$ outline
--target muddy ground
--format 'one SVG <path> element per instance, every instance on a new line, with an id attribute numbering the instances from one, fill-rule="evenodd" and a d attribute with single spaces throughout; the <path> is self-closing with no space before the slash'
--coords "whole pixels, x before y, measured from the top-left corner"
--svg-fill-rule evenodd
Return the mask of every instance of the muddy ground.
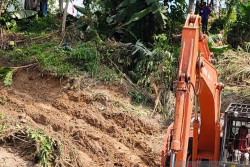
<path id="1" fill-rule="evenodd" d="M 107 85 L 86 76 L 74 81 L 61 80 L 52 76 L 41 73 L 39 69 L 37 67 L 33 68 L 19 70 L 14 76 L 12 87 L 6 87 L 1 84 L 1 102 L 0 109 L 3 119 L 14 126 L 23 127 L 31 127 L 35 129 L 40 129 L 47 135 L 61 143 L 61 155 L 58 161 L 65 166 L 95 167 L 99 166 L 108 167 L 116 166 L 123 167 L 128 167 L 159 166 L 160 162 L 161 147 L 164 140 L 164 129 L 159 122 L 159 117 L 158 119 L 150 117 L 150 109 L 137 105 L 133 105 L 124 86 Z M 23 147 L 20 149 L 15 148 L 15 144 L 1 143 L 0 152 L 0 166 L 22 167 L 37 166 L 36 160 L 24 154 L 27 150 Z"/>

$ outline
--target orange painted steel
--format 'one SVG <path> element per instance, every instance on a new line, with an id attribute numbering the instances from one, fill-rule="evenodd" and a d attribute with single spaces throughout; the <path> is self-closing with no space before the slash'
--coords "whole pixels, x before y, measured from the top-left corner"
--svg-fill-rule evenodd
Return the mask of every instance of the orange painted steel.
<path id="1" fill-rule="evenodd" d="M 166 134 L 165 140 L 163 146 L 161 156 L 161 166 L 164 166 L 166 157 L 165 157 L 169 151 L 170 141 L 171 143 L 171 138 L 173 127 L 173 123 L 169 126 L 168 127 Z"/>
<path id="2" fill-rule="evenodd" d="M 196 77 L 196 63 L 198 56 L 199 32 L 199 26 L 201 18 L 194 15 L 188 15 L 186 22 L 183 29 L 182 36 L 181 51 L 179 61 L 180 62 L 179 67 L 177 82 L 176 101 L 175 113 L 174 118 L 175 119 L 173 129 L 173 139 L 171 145 L 171 149 L 173 153 L 176 153 L 176 161 L 186 161 L 187 155 L 188 141 L 189 137 L 190 125 L 192 111 L 194 98 L 194 92 L 191 85 L 186 82 L 195 83 Z"/>
<path id="3" fill-rule="evenodd" d="M 175 161 L 183 162 L 187 160 L 188 141 L 192 130 L 193 134 L 192 161 L 198 161 L 202 159 L 208 159 L 212 161 L 219 161 L 220 133 L 221 128 L 219 114 L 220 116 L 220 95 L 223 85 L 219 83 L 218 75 L 217 71 L 212 63 L 213 57 L 213 53 L 210 52 L 208 47 L 206 35 L 200 33 L 200 28 L 199 28 L 201 20 L 200 16 L 189 14 L 183 28 L 182 35 L 181 50 L 179 60 L 179 66 L 177 79 L 176 102 L 173 127 L 171 127 L 173 132 L 171 138 L 171 161 L 174 153 L 176 157 Z M 193 130 L 190 129 L 190 125 L 194 99 L 196 95 L 199 97 L 200 105 L 200 120 L 201 124 L 200 128 L 198 119 L 193 122 Z M 166 142 L 163 147 L 162 158 L 165 158 L 166 154 Z M 162 166 L 164 166 L 164 160 L 162 160 Z M 168 135 L 170 135 L 170 130 L 168 129 Z M 171 137 L 166 136 L 166 140 Z M 170 166 L 175 163 L 170 162 Z"/>

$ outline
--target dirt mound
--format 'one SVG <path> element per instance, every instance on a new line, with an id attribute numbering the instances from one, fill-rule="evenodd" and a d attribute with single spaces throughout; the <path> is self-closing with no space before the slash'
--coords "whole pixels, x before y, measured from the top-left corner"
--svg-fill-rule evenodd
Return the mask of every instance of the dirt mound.
<path id="1" fill-rule="evenodd" d="M 1 85 L 1 95 L 5 101 L 0 107 L 0 109 L 5 117 L 15 122 L 15 126 L 30 127 L 43 130 L 45 134 L 61 143 L 61 158 L 57 160 L 57 164 L 67 166 L 79 166 L 83 167 L 94 166 L 118 166 L 127 167 L 132 166 L 136 167 L 145 166 L 159 166 L 161 149 L 164 135 L 157 120 L 153 119 L 147 114 L 149 109 L 139 106 L 135 106 L 131 105 L 129 97 L 126 97 L 122 87 L 107 85 L 98 82 L 81 90 L 71 90 L 67 82 L 61 83 L 59 79 L 48 75 L 42 75 L 38 70 L 33 68 L 33 69 L 19 71 L 14 78 L 12 88 L 7 88 Z M 87 78 L 82 81 L 87 86 L 89 81 Z M 23 156 L 22 158 L 27 161 L 27 157 Z M 5 146 L 11 148 L 16 146 Z"/>
<path id="2" fill-rule="evenodd" d="M 0 147 L 0 167 L 25 167 L 34 166 L 34 163 L 32 162 L 27 161 L 23 159 L 18 155 L 17 155 L 10 150 L 5 149 Z"/>

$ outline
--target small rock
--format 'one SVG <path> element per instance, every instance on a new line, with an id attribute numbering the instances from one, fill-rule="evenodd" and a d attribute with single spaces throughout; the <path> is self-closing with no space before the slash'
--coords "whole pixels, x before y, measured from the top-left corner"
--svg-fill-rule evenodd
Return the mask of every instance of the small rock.
<path id="1" fill-rule="evenodd" d="M 24 113 L 22 113 L 18 115 L 19 120 L 20 119 L 22 119 L 26 118 L 26 114 Z"/>
<path id="2" fill-rule="evenodd" d="M 75 127 L 78 128 L 80 128 L 84 126 L 85 124 L 84 120 L 80 119 L 78 119 L 74 122 L 76 123 Z"/>
<path id="3" fill-rule="evenodd" d="M 114 126 L 110 126 L 107 130 L 108 133 L 114 133 L 116 129 L 115 128 Z"/>
<path id="4" fill-rule="evenodd" d="M 22 123 L 26 123 L 28 121 L 25 119 L 21 119 L 20 122 Z"/>
<path id="5" fill-rule="evenodd" d="M 8 96 L 8 91 L 6 90 L 1 90 L 1 94 L 6 97 Z"/>
<path id="6" fill-rule="evenodd" d="M 33 76 L 29 76 L 28 79 L 31 80 L 35 80 L 35 77 Z"/>
<path id="7" fill-rule="evenodd" d="M 69 98 L 67 94 L 65 92 L 64 94 L 63 92 L 62 97 L 64 100 L 68 100 Z"/>

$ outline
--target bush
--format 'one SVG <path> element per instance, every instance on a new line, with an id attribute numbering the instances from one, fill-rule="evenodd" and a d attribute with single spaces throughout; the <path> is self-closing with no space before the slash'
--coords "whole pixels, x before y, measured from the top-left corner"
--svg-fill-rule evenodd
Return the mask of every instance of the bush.
<path id="1" fill-rule="evenodd" d="M 36 149 L 36 158 L 38 158 L 40 163 L 43 167 L 48 167 L 52 165 L 51 163 L 57 163 L 55 162 L 58 157 L 61 156 L 60 147 L 60 142 L 44 134 L 42 131 L 33 129 L 28 129 L 26 132 L 27 137 L 34 143 L 35 143 Z"/>
<path id="2" fill-rule="evenodd" d="M 177 64 L 178 50 L 179 50 L 178 46 L 170 46 L 168 43 L 168 39 L 165 34 L 160 34 L 162 35 L 155 36 L 155 40 L 154 45 L 152 50 L 151 50 L 146 47 L 140 42 L 138 41 L 135 45 L 131 45 L 131 51 L 133 56 L 135 57 L 131 59 L 134 61 L 134 64 L 131 64 L 135 67 L 131 70 L 130 74 L 133 80 L 139 84 L 146 87 L 150 85 L 152 80 L 159 86 L 161 85 L 165 87 L 166 89 L 170 89 L 172 86 L 172 80 L 176 78 Z"/>
<path id="3" fill-rule="evenodd" d="M 220 76 L 220 80 L 221 78 L 223 82 L 228 83 L 242 83 L 249 84 L 250 82 L 249 77 L 250 79 L 250 54 L 246 52 L 240 51 L 235 52 L 235 51 L 230 50 L 222 54 L 218 60 L 217 68 L 219 72 Z"/>
<path id="4" fill-rule="evenodd" d="M 13 63 L 23 64 L 32 63 L 38 60 L 40 65 L 44 71 L 47 71 L 51 73 L 56 76 L 63 77 L 75 76 L 82 71 L 86 71 L 90 72 L 93 76 L 97 74 L 99 70 L 100 62 L 100 55 L 94 46 L 90 43 L 79 43 L 75 48 L 67 49 L 56 46 L 56 44 L 52 43 L 45 43 L 41 44 L 33 44 L 30 46 L 15 47 L 11 52 L 3 51 L 3 54 Z"/>
<path id="5" fill-rule="evenodd" d="M 67 77 L 72 76 L 76 74 L 75 72 L 75 68 L 69 63 L 64 60 L 60 53 L 53 51 L 55 52 L 49 53 L 47 52 L 39 54 L 37 57 L 38 60 L 40 64 L 43 69 L 43 70 L 48 71 L 52 74 L 59 77 L 63 77 L 65 76 Z"/>
<path id="6" fill-rule="evenodd" d="M 223 30 L 226 23 L 226 18 L 218 18 L 212 22 L 211 27 L 209 31 L 211 33 L 216 34 L 220 33 L 221 30 Z"/>
<path id="7" fill-rule="evenodd" d="M 44 17 L 39 17 L 37 16 L 33 18 L 22 19 L 22 20 L 15 22 L 17 23 L 12 29 L 12 31 L 17 32 L 21 32 L 25 33 L 30 36 L 31 34 L 31 36 L 35 34 L 39 34 L 40 35 L 44 34 L 49 31 L 56 29 L 60 27 L 60 23 L 56 21 L 55 16 L 53 15 L 48 15 Z"/>
<path id="8" fill-rule="evenodd" d="M 232 6 L 232 14 L 235 10 L 236 14 L 236 18 L 234 21 L 228 22 L 226 29 L 227 38 L 227 42 L 234 48 L 237 49 L 238 46 L 244 47 L 244 43 L 246 42 L 250 42 L 250 35 L 249 31 L 250 27 L 250 2 L 243 4 L 243 3 L 239 1 L 235 1 L 237 2 Z M 235 8 L 233 8 L 233 7 L 237 7 Z"/>
<path id="9" fill-rule="evenodd" d="M 148 99 L 144 94 L 140 92 L 134 91 L 130 90 L 132 91 L 127 92 L 132 96 L 132 100 L 134 104 L 146 104 L 148 100 Z"/>
<path id="10" fill-rule="evenodd" d="M 42 44 L 35 44 L 18 47 L 13 47 L 15 48 L 11 51 L 8 51 L 4 52 L 5 57 L 9 59 L 10 59 L 11 62 L 16 63 L 20 63 L 24 64 L 34 62 L 35 60 L 31 58 L 34 57 L 42 53 L 46 52 L 50 52 L 50 50 L 53 50 L 55 45 L 54 43 L 46 42 Z"/>
<path id="11" fill-rule="evenodd" d="M 71 50 L 67 59 L 72 65 L 76 66 L 79 70 L 86 71 L 90 72 L 92 76 L 94 76 L 98 73 L 100 65 L 100 55 L 96 48 L 94 47 L 92 43 L 79 43 L 72 51 Z"/>
<path id="12" fill-rule="evenodd" d="M 102 66 L 98 75 L 98 78 L 105 83 L 109 84 L 112 83 L 118 85 L 120 82 L 121 77 L 120 75 L 116 73 L 116 71 L 109 68 L 105 66 Z"/>

